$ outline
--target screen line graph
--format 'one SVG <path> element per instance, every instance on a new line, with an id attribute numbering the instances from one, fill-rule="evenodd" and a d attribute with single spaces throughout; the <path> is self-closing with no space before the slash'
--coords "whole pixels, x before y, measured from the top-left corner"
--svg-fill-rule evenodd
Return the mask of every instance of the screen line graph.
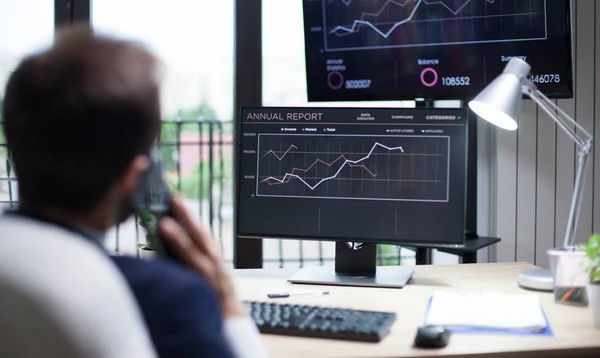
<path id="1" fill-rule="evenodd" d="M 317 198 L 368 200 L 417 201 L 448 201 L 450 139 L 446 136 L 425 136 L 405 135 L 393 136 L 313 134 L 307 135 L 288 134 L 284 135 L 260 134 L 258 139 L 256 189 L 256 196 Z"/>
<path id="2" fill-rule="evenodd" d="M 404 2 L 392 0 L 387 0 L 378 12 L 374 13 L 368 13 L 366 12 L 362 14 L 360 20 L 355 20 L 351 27 L 337 26 L 330 31 L 330 34 L 334 34 L 341 36 L 337 32 L 341 30 L 345 31 L 349 33 L 356 33 L 360 25 L 366 25 L 370 27 L 375 31 L 385 38 L 388 38 L 393 31 L 399 26 L 413 20 L 414 15 L 421 5 L 422 4 L 431 5 L 435 5 L 439 4 L 456 16 L 473 0 L 468 0 L 458 8 L 455 10 L 451 8 L 443 1 L 416 0 L 417 1 L 411 13 L 407 18 L 397 22 L 386 32 L 381 31 L 380 29 L 374 26 L 372 22 L 363 20 L 366 16 L 379 17 L 389 4 L 393 4 L 401 7 L 405 7 L 410 3 L 416 1 L 414 0 L 405 0 Z M 347 2 L 341 0 L 346 6 L 350 6 L 351 0 Z M 484 0 L 491 4 L 498 0 Z"/>
<path id="3" fill-rule="evenodd" d="M 270 154 L 274 155 L 277 159 L 281 161 L 292 149 L 298 149 L 295 145 L 291 145 L 284 153 L 283 155 L 279 156 L 275 151 L 271 150 L 270 150 L 262 156 L 264 157 Z"/>
<path id="4" fill-rule="evenodd" d="M 376 142 L 366 156 L 357 160 L 352 160 L 348 159 L 343 155 L 341 155 L 331 163 L 328 163 L 320 159 L 318 159 L 306 169 L 293 168 L 291 172 L 285 174 L 283 178 L 279 179 L 271 176 L 261 181 L 261 183 L 266 182 L 270 185 L 283 184 L 288 182 L 292 178 L 297 178 L 312 190 L 313 190 L 324 182 L 337 178 L 339 174 L 346 165 L 353 167 L 360 167 L 367 171 L 371 176 L 376 177 L 377 175 L 370 170 L 364 165 L 358 164 L 370 158 L 376 148 L 381 147 L 389 151 L 399 151 L 404 154 L 404 151 L 402 147 L 388 147 L 382 144 Z M 330 167 L 342 159 L 344 159 L 342 164 L 334 175 L 320 179 L 316 184 L 312 185 L 306 182 L 303 178 L 296 174 L 293 174 L 297 171 L 306 172 L 310 171 L 313 167 L 319 163 L 322 163 Z M 269 151 L 281 160 L 273 151 Z M 288 151 L 293 147 L 298 148 L 292 145 Z"/>
<path id="5" fill-rule="evenodd" d="M 323 0 L 325 43 L 326 50 L 349 50 L 398 47 L 404 47 L 513 41 L 524 40 L 538 40 L 547 39 L 546 0 L 458 0 L 454 1 L 436 0 L 385 0 L 384 2 L 359 0 Z"/>

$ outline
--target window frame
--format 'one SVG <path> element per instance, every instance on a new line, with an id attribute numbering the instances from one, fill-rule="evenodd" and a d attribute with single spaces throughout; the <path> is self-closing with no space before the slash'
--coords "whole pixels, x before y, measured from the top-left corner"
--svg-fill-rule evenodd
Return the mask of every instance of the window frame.
<path id="1" fill-rule="evenodd" d="M 55 0 L 54 2 L 55 12 L 54 14 L 55 30 L 63 26 L 78 22 L 90 23 L 91 19 L 91 0 Z"/>

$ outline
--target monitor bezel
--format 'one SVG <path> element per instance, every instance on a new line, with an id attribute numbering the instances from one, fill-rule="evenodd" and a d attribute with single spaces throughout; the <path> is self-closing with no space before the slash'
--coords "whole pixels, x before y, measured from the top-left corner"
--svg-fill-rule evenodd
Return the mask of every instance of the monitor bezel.
<path id="1" fill-rule="evenodd" d="M 574 30 L 574 9 L 572 0 L 563 0 L 567 11 L 565 15 L 565 28 L 567 32 L 565 47 L 569 52 L 567 59 L 567 71 L 569 81 L 567 87 L 567 93 L 563 93 L 551 92 L 552 93 L 543 92 L 549 99 L 570 99 L 574 98 L 575 84 L 575 67 Z M 315 103 L 332 102 L 340 103 L 362 101 L 362 102 L 377 101 L 409 101 L 421 98 L 421 96 L 397 96 L 392 94 L 386 95 L 363 95 L 349 96 L 342 100 L 318 99 L 311 98 L 309 91 L 309 83 L 310 79 L 309 72 L 310 63 L 309 58 L 311 56 L 306 42 L 306 12 L 305 10 L 306 2 L 303 2 L 303 24 L 305 28 L 303 32 L 304 46 L 304 61 L 306 70 L 305 77 L 305 82 L 307 86 L 306 93 L 309 102 Z M 425 99 L 442 100 L 454 100 L 469 101 L 477 95 L 477 90 L 473 94 L 461 96 L 443 95 L 439 95 Z M 531 99 L 528 97 L 524 96 L 525 101 Z M 548 1 L 547 5 L 550 5 Z"/>
<path id="2" fill-rule="evenodd" d="M 325 237 L 311 237 L 299 235 L 250 234 L 240 234 L 239 226 L 240 222 L 239 218 L 240 206 L 240 159 L 242 150 L 241 145 L 241 137 L 243 120 L 245 111 L 250 110 L 267 109 L 305 110 L 309 108 L 313 110 L 328 109 L 338 110 L 359 109 L 369 111 L 375 111 L 383 109 L 391 109 L 388 107 L 355 107 L 351 106 L 345 107 L 325 107 L 267 106 L 241 106 L 239 118 L 237 118 L 235 138 L 236 149 L 234 148 L 236 158 L 235 163 L 235 177 L 234 232 L 235 238 L 244 239 L 267 239 L 332 242 L 359 242 L 407 246 L 412 246 L 434 245 L 437 247 L 453 247 L 458 248 L 465 245 L 466 238 L 467 216 L 468 179 L 469 161 L 469 111 L 466 107 L 452 108 L 397 108 L 402 110 L 427 111 L 435 110 L 438 111 L 447 111 L 464 115 L 465 121 L 465 158 L 464 189 L 462 230 L 464 234 L 461 238 L 461 242 L 452 242 L 435 240 L 424 242 L 413 242 L 383 239 L 363 238 Z"/>

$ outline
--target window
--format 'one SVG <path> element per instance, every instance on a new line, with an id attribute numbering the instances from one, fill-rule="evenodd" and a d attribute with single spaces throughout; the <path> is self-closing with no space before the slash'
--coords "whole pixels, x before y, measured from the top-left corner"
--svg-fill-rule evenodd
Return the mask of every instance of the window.
<path id="1" fill-rule="evenodd" d="M 188 206 L 221 240 L 226 259 L 232 260 L 233 254 L 233 142 L 232 129 L 234 82 L 234 0 L 174 0 L 170 1 L 150 0 L 103 0 L 92 2 L 92 26 L 100 33 L 141 42 L 159 57 L 163 65 L 162 104 L 164 125 L 161 137 L 161 151 L 167 179 L 174 190 L 182 193 Z M 108 245 L 117 251 L 131 252 L 135 250 L 136 223 L 131 219 L 109 237 Z M 144 241 L 140 234 L 138 240 Z"/>
<path id="2" fill-rule="evenodd" d="M 101 32 L 117 36 L 141 41 L 160 57 L 167 70 L 163 87 L 163 109 L 166 117 L 172 117 L 182 113 L 189 112 L 202 105 L 209 107 L 216 118 L 231 120 L 233 111 L 233 61 L 234 17 L 232 0 L 217 1 L 209 0 L 174 0 L 170 1 L 146 0 L 103 0 L 92 2 L 92 23 L 95 29 Z"/>
<path id="3" fill-rule="evenodd" d="M 19 1 L 0 1 L 0 109 L 2 105 L 2 100 L 6 82 L 12 71 L 22 57 L 31 52 L 43 49 L 51 44 L 54 32 L 54 0 L 21 0 Z M 13 203 L 17 200 L 16 182 L 6 156 L 6 150 L 2 128 L 0 124 L 0 207 Z"/>

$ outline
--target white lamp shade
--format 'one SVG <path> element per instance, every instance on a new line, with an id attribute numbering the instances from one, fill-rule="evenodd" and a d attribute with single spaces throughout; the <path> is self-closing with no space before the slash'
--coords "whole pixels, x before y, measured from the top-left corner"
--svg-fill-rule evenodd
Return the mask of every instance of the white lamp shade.
<path id="1" fill-rule="evenodd" d="M 520 111 L 523 94 L 523 87 L 522 78 L 528 75 L 530 67 L 527 63 L 519 59 L 512 59 L 508 64 L 502 74 L 492 81 L 483 91 L 478 94 L 476 98 L 469 102 L 469 106 L 478 116 L 499 127 L 508 130 L 516 130 L 518 127 L 517 121 Z"/>

